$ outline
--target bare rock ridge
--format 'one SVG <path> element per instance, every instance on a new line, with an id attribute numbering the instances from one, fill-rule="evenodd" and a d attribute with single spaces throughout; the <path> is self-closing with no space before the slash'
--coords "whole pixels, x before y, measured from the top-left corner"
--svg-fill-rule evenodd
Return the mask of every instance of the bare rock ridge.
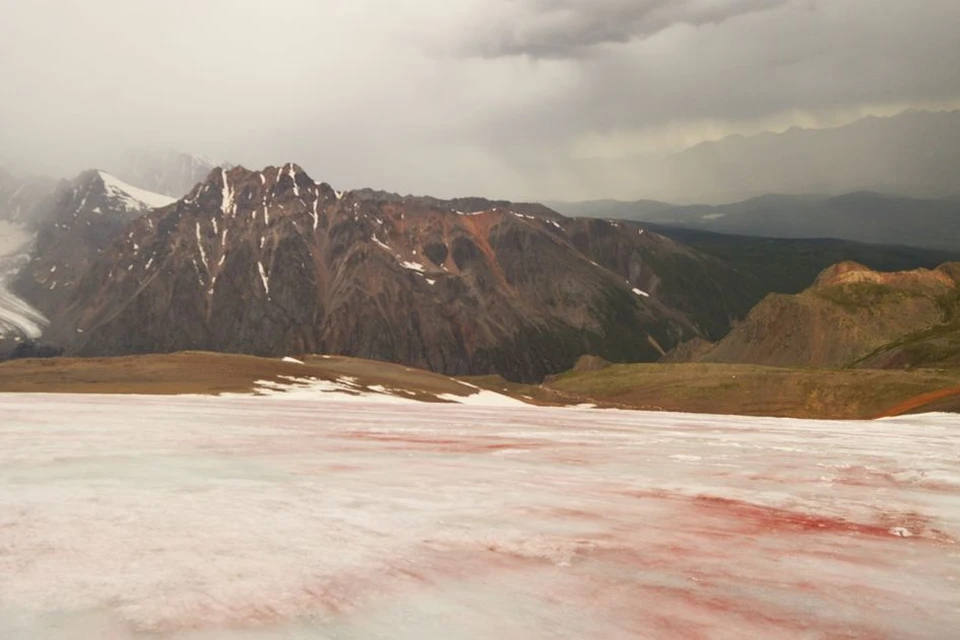
<path id="1" fill-rule="evenodd" d="M 809 289 L 797 295 L 771 294 L 758 305 L 721 341 L 709 348 L 679 349 L 671 355 L 673 360 L 791 366 L 828 367 L 890 367 L 944 365 L 960 365 L 960 263 L 947 263 L 934 270 L 923 269 L 883 274 L 853 262 L 843 262 L 826 269 Z"/>
<path id="2" fill-rule="evenodd" d="M 215 169 L 180 200 L 145 212 L 127 210 L 116 223 L 125 225 L 105 249 L 98 238 L 77 260 L 90 262 L 78 281 L 58 282 L 70 294 L 44 307 L 53 311 L 47 337 L 77 355 L 116 355 L 198 349 L 268 355 L 321 351 L 398 362 L 449 374 L 499 373 L 514 380 L 534 380 L 572 366 L 580 355 L 591 353 L 613 361 L 652 361 L 680 342 L 698 335 L 717 340 L 749 306 L 738 288 L 738 274 L 720 262 L 632 223 L 569 219 L 556 214 L 536 215 L 499 206 L 480 211 L 457 211 L 432 199 L 387 197 L 339 191 L 313 180 L 296 164 L 259 170 Z M 29 278 L 49 291 L 43 264 Z"/>

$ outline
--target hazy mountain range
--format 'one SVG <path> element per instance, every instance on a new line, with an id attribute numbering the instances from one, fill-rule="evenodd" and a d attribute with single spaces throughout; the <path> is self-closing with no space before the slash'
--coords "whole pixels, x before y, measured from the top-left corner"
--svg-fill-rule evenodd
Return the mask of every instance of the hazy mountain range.
<path id="1" fill-rule="evenodd" d="M 838 188 L 891 164 L 902 168 L 904 180 L 886 185 L 921 185 L 943 197 L 920 197 L 865 191 L 831 195 L 823 182 L 821 194 L 763 195 L 732 204 L 680 206 L 654 200 L 544 205 L 474 197 L 449 199 L 402 195 L 371 189 L 339 192 L 292 163 L 252 171 L 173 151 L 134 150 L 122 156 L 110 172 L 89 170 L 67 182 L 0 172 L 0 215 L 8 241 L 0 289 L 0 345 L 33 343 L 40 331 L 53 348 L 77 355 L 110 355 L 198 349 L 270 355 L 321 351 L 393 361 L 450 374 L 498 373 L 515 380 L 535 380 L 570 367 L 584 353 L 619 361 L 653 361 L 688 341 L 720 341 L 769 293 L 799 293 L 829 265 L 851 259 L 876 269 L 931 268 L 960 257 L 960 198 L 946 168 L 960 166 L 950 144 L 958 114 L 909 112 L 890 119 L 869 118 L 845 127 L 814 132 L 797 130 L 698 146 L 681 156 L 725 167 L 733 187 L 751 162 L 768 166 L 756 175 L 759 186 L 772 175 L 847 160 L 853 165 L 836 174 Z M 920 155 L 937 167 L 922 172 Z M 771 157 L 785 158 L 774 172 Z"/>
<path id="2" fill-rule="evenodd" d="M 925 198 L 937 198 L 958 195 L 957 169 L 960 165 L 960 111 L 928 111 L 910 110 L 891 117 L 866 117 L 844 126 L 820 129 L 793 128 L 781 133 L 765 133 L 749 136 L 730 136 L 714 142 L 706 142 L 671 155 L 584 160 L 581 166 L 583 175 L 602 185 L 606 175 L 623 176 L 626 171 L 635 176 L 636 187 L 632 190 L 638 197 L 675 203 L 730 203 L 771 193 L 837 195 L 859 191 L 869 191 Z M 571 205 L 549 203 L 563 212 L 571 211 Z M 601 210 L 605 203 L 593 203 Z"/>
<path id="3" fill-rule="evenodd" d="M 960 249 L 960 200 L 953 198 L 915 198 L 870 192 L 855 192 L 833 197 L 820 195 L 766 195 L 727 205 L 699 205 L 677 206 L 655 201 L 622 202 L 602 201 L 553 205 L 565 214 L 618 219 L 626 219 L 721 233 L 780 238 L 836 238 L 870 243 L 895 244 L 951 250 Z"/>

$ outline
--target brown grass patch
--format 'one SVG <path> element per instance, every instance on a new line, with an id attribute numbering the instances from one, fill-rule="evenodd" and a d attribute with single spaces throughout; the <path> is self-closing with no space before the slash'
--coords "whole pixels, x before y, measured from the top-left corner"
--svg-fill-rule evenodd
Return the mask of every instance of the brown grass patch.
<path id="1" fill-rule="evenodd" d="M 276 358 L 262 358 L 244 355 L 201 352 L 172 353 L 104 358 L 65 358 L 17 360 L 0 364 L 0 392 L 139 394 L 173 395 L 180 394 L 211 394 L 252 392 L 258 380 L 282 381 L 280 376 L 332 380 L 345 376 L 355 378 L 360 387 L 379 385 L 404 397 L 437 402 L 437 394 L 470 395 L 472 390 L 445 376 L 388 363 L 335 356 L 308 356 L 301 358 L 305 364 L 289 363 Z"/>

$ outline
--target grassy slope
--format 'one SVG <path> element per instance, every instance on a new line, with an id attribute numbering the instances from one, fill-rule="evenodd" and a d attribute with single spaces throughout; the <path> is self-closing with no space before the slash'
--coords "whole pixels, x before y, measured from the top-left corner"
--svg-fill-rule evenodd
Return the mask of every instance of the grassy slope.
<path id="1" fill-rule="evenodd" d="M 960 371 L 919 370 L 910 372 L 886 371 L 790 369 L 744 365 L 698 364 L 633 364 L 615 365 L 599 371 L 566 373 L 549 381 L 534 391 L 515 386 L 507 390 L 515 393 L 533 395 L 539 399 L 564 398 L 571 402 L 594 402 L 600 406 L 705 413 L 780 416 L 785 417 L 855 419 L 873 418 L 919 395 L 960 385 Z M 494 380 L 488 380 L 481 385 L 498 390 L 505 388 Z"/>
<path id="2" fill-rule="evenodd" d="M 174 354 L 81 359 L 63 358 L 12 361 L 0 364 L 0 392 L 92 393 L 131 394 L 213 394 L 252 391 L 257 380 L 279 381 L 280 376 L 309 377 L 331 380 L 344 376 L 355 378 L 361 386 L 379 385 L 391 389 L 406 390 L 405 396 L 435 402 L 437 394 L 469 395 L 470 389 L 445 376 L 392 364 L 337 356 L 309 356 L 304 359 L 305 365 L 243 355 L 197 352 L 184 352 Z"/>
<path id="3" fill-rule="evenodd" d="M 497 376 L 470 378 L 469 382 L 540 405 L 557 406 L 590 403 L 603 407 L 711 413 L 816 418 L 870 418 L 885 414 L 924 410 L 960 410 L 960 370 L 871 371 L 786 369 L 745 365 L 689 364 L 635 364 L 610 366 L 598 371 L 569 372 L 539 385 L 512 384 Z M 409 392 L 403 395 L 434 402 L 438 393 L 466 395 L 471 391 L 451 378 L 398 365 L 343 357 L 307 356 L 303 365 L 241 355 L 189 352 L 167 355 L 110 358 L 22 360 L 0 364 L 0 392 L 191 394 L 210 394 L 252 391 L 256 380 L 277 380 L 282 376 L 334 379 L 343 376 L 355 377 L 361 386 L 377 385 Z"/>
<path id="4" fill-rule="evenodd" d="M 899 367 L 903 366 L 920 367 L 937 367 L 960 368 L 960 290 L 939 300 L 944 323 L 913 332 L 874 351 L 857 360 L 852 366 L 869 367 Z"/>

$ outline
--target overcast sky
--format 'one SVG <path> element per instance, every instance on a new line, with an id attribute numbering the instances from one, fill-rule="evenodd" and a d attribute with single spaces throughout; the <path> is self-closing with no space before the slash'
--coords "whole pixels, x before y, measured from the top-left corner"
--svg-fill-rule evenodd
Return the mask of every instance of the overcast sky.
<path id="1" fill-rule="evenodd" d="M 371 186 L 404 192 L 548 199 L 629 196 L 638 187 L 630 180 L 604 194 L 578 169 L 586 158 L 619 159 L 674 150 L 728 134 L 841 123 L 867 113 L 888 114 L 910 106 L 956 106 L 960 97 L 960 2 L 954 0 L 169 0 L 0 0 L 0 158 L 29 168 L 69 175 L 129 146 L 165 146 L 255 167 L 297 161 L 315 178 L 344 188 Z"/>

